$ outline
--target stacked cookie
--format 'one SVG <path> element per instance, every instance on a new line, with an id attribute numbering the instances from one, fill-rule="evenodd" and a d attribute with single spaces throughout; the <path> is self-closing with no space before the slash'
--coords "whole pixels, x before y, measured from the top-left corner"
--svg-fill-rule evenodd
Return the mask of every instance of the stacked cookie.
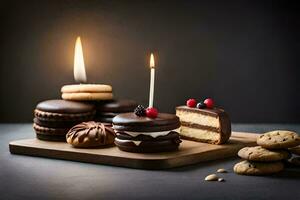
<path id="1" fill-rule="evenodd" d="M 84 84 L 80 85 L 66 85 L 61 88 L 62 95 L 62 99 L 66 100 L 81 101 L 88 101 L 105 100 L 109 100 L 113 99 L 112 87 L 110 85 L 96 84 Z"/>
<path id="2" fill-rule="evenodd" d="M 234 172 L 238 174 L 247 175 L 262 175 L 273 174 L 281 171 L 284 169 L 284 165 L 283 160 L 289 159 L 290 155 L 288 149 L 296 146 L 300 144 L 300 139 L 297 133 L 289 131 L 274 131 L 263 134 L 257 139 L 257 144 L 260 146 L 250 147 L 246 147 L 242 149 L 238 152 L 238 155 L 245 160 L 239 163 L 234 166 Z"/>
<path id="3" fill-rule="evenodd" d="M 95 113 L 95 109 L 94 105 L 82 102 L 69 101 L 59 100 L 49 100 L 41 102 L 37 105 L 34 111 L 34 122 L 33 127 L 36 133 L 37 138 L 42 140 L 59 141 L 66 141 L 66 135 L 70 128 L 77 124 L 78 124 L 84 121 L 89 121 L 94 119 Z"/>

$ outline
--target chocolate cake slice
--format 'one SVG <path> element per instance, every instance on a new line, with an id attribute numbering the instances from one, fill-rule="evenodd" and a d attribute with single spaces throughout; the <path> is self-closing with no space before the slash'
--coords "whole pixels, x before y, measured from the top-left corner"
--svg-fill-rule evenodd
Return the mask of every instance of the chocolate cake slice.
<path id="1" fill-rule="evenodd" d="M 227 142 L 231 135 L 231 123 L 228 114 L 224 110 L 216 108 L 208 109 L 210 108 L 205 108 L 201 109 L 197 108 L 191 108 L 187 106 L 180 106 L 176 108 L 176 114 L 180 119 L 181 125 L 180 130 L 180 134 L 182 138 L 203 142 L 214 144 L 222 144 Z"/>

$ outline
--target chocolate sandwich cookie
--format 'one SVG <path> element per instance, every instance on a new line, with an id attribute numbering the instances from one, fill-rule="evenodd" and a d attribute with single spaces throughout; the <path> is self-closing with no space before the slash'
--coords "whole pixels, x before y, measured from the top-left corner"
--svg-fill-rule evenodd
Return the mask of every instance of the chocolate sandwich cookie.
<path id="1" fill-rule="evenodd" d="M 89 121 L 93 119 L 96 111 L 94 105 L 86 103 L 62 100 L 48 100 L 42 102 L 37 105 L 34 111 L 34 123 L 33 127 L 36 133 L 38 139 L 45 140 L 65 141 L 65 136 L 71 127 L 77 124 L 85 121 Z"/>
<path id="2" fill-rule="evenodd" d="M 110 123 L 112 123 L 112 119 L 119 114 L 123 113 L 130 112 L 137 106 L 137 102 L 136 102 L 132 100 L 112 100 L 110 101 L 101 101 L 96 103 L 96 110 L 97 110 L 96 114 L 95 121 Z"/>
<path id="3" fill-rule="evenodd" d="M 133 113 L 125 113 L 116 116 L 113 120 L 113 127 L 117 134 L 115 141 L 116 146 L 121 150 L 130 152 L 143 153 L 150 153 L 170 151 L 178 150 L 179 145 L 181 141 L 179 135 L 176 131 L 180 126 L 179 118 L 175 115 L 171 114 L 161 113 L 155 118 L 151 118 L 144 116 L 138 116 Z"/>

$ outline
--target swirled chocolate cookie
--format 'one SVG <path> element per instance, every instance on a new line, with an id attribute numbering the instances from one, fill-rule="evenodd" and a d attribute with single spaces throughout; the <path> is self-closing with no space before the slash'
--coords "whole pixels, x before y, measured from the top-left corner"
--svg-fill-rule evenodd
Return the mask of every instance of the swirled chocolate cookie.
<path id="1" fill-rule="evenodd" d="M 113 144 L 114 142 L 115 137 L 115 133 L 114 131 L 109 124 L 105 124 L 97 122 L 91 121 L 89 122 L 84 122 L 77 125 L 76 125 L 70 129 L 66 136 L 66 139 L 68 143 L 75 147 L 80 148 L 92 148 L 104 146 Z"/>

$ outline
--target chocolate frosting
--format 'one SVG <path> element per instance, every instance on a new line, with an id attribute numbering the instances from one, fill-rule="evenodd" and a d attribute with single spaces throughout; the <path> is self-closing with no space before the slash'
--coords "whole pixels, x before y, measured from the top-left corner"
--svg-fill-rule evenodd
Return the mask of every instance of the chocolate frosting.
<path id="1" fill-rule="evenodd" d="M 180 127 L 180 123 L 179 118 L 175 115 L 173 114 L 161 113 L 158 114 L 157 118 L 140 117 L 136 115 L 132 112 L 133 113 L 126 113 L 120 114 L 113 118 L 113 127 L 115 130 L 122 131 L 127 131 L 148 132 L 152 132 L 163 131 L 172 130 Z"/>
<path id="2" fill-rule="evenodd" d="M 36 109 L 41 111 L 55 113 L 74 114 L 91 112 L 95 110 L 95 106 L 91 104 L 83 102 L 72 101 L 68 101 L 59 99 L 55 99 L 53 100 L 49 100 L 41 102 L 37 105 Z"/>
<path id="3" fill-rule="evenodd" d="M 91 121 L 89 122 L 84 122 L 75 126 L 70 129 L 66 136 L 67 140 L 67 142 L 75 147 L 87 148 L 113 144 L 115 136 L 115 132 L 114 131 L 109 124 L 105 124 L 97 122 Z"/>
<path id="4" fill-rule="evenodd" d="M 132 100 L 128 100 L 124 99 L 122 100 L 118 100 L 101 102 L 97 103 L 96 108 L 98 113 L 99 112 L 103 112 L 118 113 L 131 112 L 137 107 L 138 103 Z"/>

